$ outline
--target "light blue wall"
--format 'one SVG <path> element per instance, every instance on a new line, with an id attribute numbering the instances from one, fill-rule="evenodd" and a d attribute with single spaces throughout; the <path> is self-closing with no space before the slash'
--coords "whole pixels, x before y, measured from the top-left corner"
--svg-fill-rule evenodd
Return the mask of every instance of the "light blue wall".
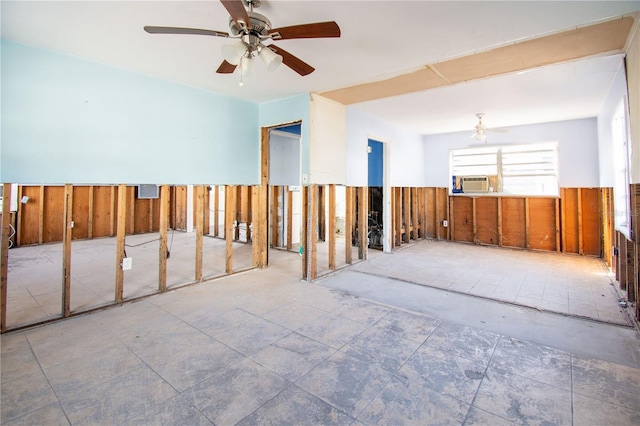
<path id="1" fill-rule="evenodd" d="M 389 178 L 391 186 L 424 186 L 426 181 L 424 158 L 424 142 L 419 134 L 384 121 L 349 107 L 347 113 L 347 185 L 356 186 L 366 186 L 368 179 L 368 155 L 367 151 L 368 139 L 372 139 L 388 144 L 388 150 Z"/>
<path id="2" fill-rule="evenodd" d="M 301 121 L 301 173 L 309 175 L 310 129 L 310 101 L 309 94 L 302 94 L 287 98 L 260 104 L 259 109 L 259 119 L 260 127 L 270 127 L 283 124 Z"/>
<path id="3" fill-rule="evenodd" d="M 259 184 L 259 109 L 258 105 L 171 82 L 53 52 L 3 40 L 1 45 L 2 95 L 1 171 L 0 181 L 6 182 L 43 184 L 74 183 L 106 184 L 110 183 L 231 184 Z"/>
<path id="4" fill-rule="evenodd" d="M 592 118 L 510 127 L 506 133 L 489 132 L 486 145 L 522 144 L 540 142 L 558 142 L 559 166 L 559 183 L 561 187 L 599 187 L 598 139 L 596 119 Z M 472 131 L 424 136 L 426 150 L 425 163 L 427 175 L 427 186 L 450 187 L 449 166 L 449 153 L 450 149 L 462 148 L 485 145 L 470 138 Z"/>

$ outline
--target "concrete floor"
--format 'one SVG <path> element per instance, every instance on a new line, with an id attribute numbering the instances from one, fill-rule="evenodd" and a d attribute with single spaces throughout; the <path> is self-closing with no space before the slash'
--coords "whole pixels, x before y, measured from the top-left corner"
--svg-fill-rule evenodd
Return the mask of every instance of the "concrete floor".
<path id="1" fill-rule="evenodd" d="M 412 283 L 365 268 L 392 258 L 397 265 L 412 257 L 405 248 L 394 254 L 379 254 L 368 262 L 311 283 L 299 282 L 299 255 L 278 251 L 270 251 L 271 266 L 265 270 L 253 270 L 47 325 L 1 336 L 1 423 L 6 424 L 461 424 L 509 424 L 640 425 L 640 340 L 636 329 L 528 308 Z"/>

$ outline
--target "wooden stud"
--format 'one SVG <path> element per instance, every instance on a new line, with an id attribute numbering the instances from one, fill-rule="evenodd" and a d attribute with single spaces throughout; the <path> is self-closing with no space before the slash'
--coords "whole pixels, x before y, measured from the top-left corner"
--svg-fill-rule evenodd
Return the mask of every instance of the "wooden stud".
<path id="1" fill-rule="evenodd" d="M 8 283 L 9 240 L 10 232 L 10 204 L 9 200 L 11 200 L 11 184 L 5 183 L 3 186 L 3 196 L 5 201 L 2 206 L 2 219 L 0 255 L 0 332 L 4 333 L 7 328 L 7 305 Z"/>
<path id="2" fill-rule="evenodd" d="M 584 256 L 583 228 L 582 222 L 583 218 L 582 211 L 582 188 L 577 188 L 577 208 L 578 236 L 578 240 L 579 254 Z"/>
<path id="3" fill-rule="evenodd" d="M 293 193 L 286 188 L 286 223 L 287 229 L 286 242 L 286 246 L 287 250 L 292 250 L 293 229 L 292 231 L 293 223 Z"/>
<path id="4" fill-rule="evenodd" d="M 434 212 L 435 210 L 434 219 L 434 228 L 437 240 L 441 240 L 441 226 L 440 226 L 442 219 L 440 216 L 439 196 L 438 188 L 434 188 Z"/>
<path id="5" fill-rule="evenodd" d="M 160 243 L 159 246 L 159 292 L 165 292 L 167 288 L 167 258 L 168 252 L 167 241 L 167 237 L 169 217 L 169 201 L 170 197 L 168 185 L 162 185 L 160 188 L 159 224 Z"/>
<path id="6" fill-rule="evenodd" d="M 318 209 L 318 241 L 326 241 L 326 226 L 325 189 L 323 185 L 318 185 L 317 189 L 318 193 L 317 197 Z"/>
<path id="7" fill-rule="evenodd" d="M 308 281 L 309 279 L 309 274 L 308 270 L 309 262 L 308 250 L 309 240 L 309 228 L 308 224 L 309 218 L 309 186 L 302 186 L 302 213 L 301 236 L 301 241 L 300 241 L 302 260 L 301 264 L 302 270 L 302 279 Z"/>
<path id="8" fill-rule="evenodd" d="M 530 243 L 530 204 L 529 199 L 528 197 L 524 199 L 525 206 L 524 210 L 525 222 L 525 246 L 528 250 L 529 249 L 531 248 Z"/>
<path id="9" fill-rule="evenodd" d="M 311 219 L 310 226 L 308 230 L 310 237 L 310 242 L 308 252 L 309 252 L 310 272 L 310 280 L 313 281 L 317 276 L 317 248 L 319 219 L 318 214 L 319 209 L 318 196 L 319 190 L 318 185 L 310 185 L 310 192 L 311 196 L 310 205 L 310 213 Z"/>
<path id="10" fill-rule="evenodd" d="M 409 244 L 411 235 L 411 195 L 409 187 L 403 187 L 403 210 L 404 232 L 404 242 Z"/>
<path id="11" fill-rule="evenodd" d="M 497 217 L 498 239 L 498 246 L 502 247 L 503 245 L 502 224 L 502 197 L 498 197 L 497 200 Z"/>
<path id="12" fill-rule="evenodd" d="M 268 207 L 267 186 L 252 186 L 252 251 L 253 265 L 260 268 L 266 267 L 268 259 L 268 213 Z"/>
<path id="13" fill-rule="evenodd" d="M 45 198 L 45 187 L 40 185 L 39 200 L 39 213 L 38 222 L 39 226 L 38 231 L 38 243 L 43 245 L 44 239 L 44 220 Z"/>
<path id="14" fill-rule="evenodd" d="M 555 200 L 555 240 L 556 252 L 560 252 L 561 250 L 560 239 L 560 226 L 561 228 L 560 219 L 560 201 L 557 197 Z"/>
<path id="15" fill-rule="evenodd" d="M 116 303 L 121 303 L 123 300 L 124 274 L 122 267 L 122 263 L 124 258 L 127 215 L 127 188 L 126 184 L 119 184 L 117 194 L 118 199 L 116 233 L 116 271 L 115 294 L 115 299 Z"/>
<path id="16" fill-rule="evenodd" d="M 391 247 L 392 249 L 396 247 L 396 213 L 395 206 L 396 202 L 395 197 L 395 188 L 392 187 L 390 191 L 391 197 L 390 201 L 391 217 L 391 224 L 385 224 L 391 231 Z"/>
<path id="17" fill-rule="evenodd" d="M 396 244 L 397 248 L 401 246 L 403 240 L 402 233 L 402 187 L 395 187 L 395 224 Z"/>
<path id="18" fill-rule="evenodd" d="M 235 211 L 235 191 L 233 187 L 227 185 L 225 188 L 225 231 L 226 253 L 225 271 L 228 275 L 233 273 L 233 226 L 236 213 Z"/>
<path id="19" fill-rule="evenodd" d="M 136 189 L 133 185 L 128 188 L 128 194 L 129 198 L 128 202 L 128 206 L 130 206 L 127 211 L 128 215 L 127 222 L 127 233 L 131 235 L 135 234 L 135 222 L 136 210 L 135 206 L 136 194 Z"/>
<path id="20" fill-rule="evenodd" d="M 89 191 L 88 198 L 89 196 L 88 207 L 88 223 L 87 227 L 88 231 L 88 239 L 93 239 L 93 228 L 94 206 L 94 186 L 89 186 Z"/>
<path id="21" fill-rule="evenodd" d="M 73 185 L 67 183 L 64 188 L 64 211 L 63 215 L 64 219 L 63 238 L 63 249 L 62 282 L 62 312 L 64 317 L 70 316 L 71 277 L 71 247 L 73 228 L 73 216 L 72 212 L 73 202 Z"/>
<path id="22" fill-rule="evenodd" d="M 246 231 L 245 229 L 246 235 L 246 241 L 251 242 L 253 238 L 252 234 L 253 212 L 252 210 L 253 206 L 252 198 L 253 196 L 253 191 L 252 186 L 248 186 L 246 192 L 247 200 L 246 204 L 247 216 Z"/>
<path id="23" fill-rule="evenodd" d="M 241 186 L 234 186 L 234 209 L 235 215 L 234 213 L 235 222 L 234 237 L 234 241 L 239 241 L 240 237 L 240 227 L 242 210 L 242 206 L 241 201 L 242 201 Z"/>
<path id="24" fill-rule="evenodd" d="M 612 233 L 613 229 L 612 223 L 613 215 L 610 202 L 612 193 L 612 188 L 602 188 L 603 208 L 604 215 L 603 216 L 603 256 L 609 267 L 613 266 L 611 249 L 612 245 L 613 237 Z M 640 211 L 637 208 L 636 211 Z"/>
<path id="25" fill-rule="evenodd" d="M 411 202 L 412 230 L 411 235 L 414 240 L 418 240 L 418 231 L 419 227 L 418 220 L 418 208 L 417 191 L 417 187 L 410 188 L 411 196 Z"/>
<path id="26" fill-rule="evenodd" d="M 17 214 L 16 212 L 17 217 L 16 219 L 17 221 L 15 230 L 16 230 L 15 240 L 16 242 L 16 247 L 20 247 L 22 242 L 21 234 L 22 226 L 22 205 L 20 201 L 23 195 L 23 188 L 20 184 L 18 187 L 18 198 Z"/>
<path id="27" fill-rule="evenodd" d="M 220 233 L 219 232 L 219 186 L 215 185 L 213 190 L 214 198 L 214 220 L 213 218 L 214 226 L 213 235 L 214 237 L 218 237 Z"/>
<path id="28" fill-rule="evenodd" d="M 420 226 L 421 238 L 426 239 L 427 237 L 427 225 L 428 221 L 427 208 L 426 200 L 427 202 L 427 188 L 423 187 L 420 191 L 420 203 L 421 215 Z"/>
<path id="29" fill-rule="evenodd" d="M 327 219 L 328 223 L 328 263 L 329 269 L 334 270 L 336 269 L 336 231 L 335 227 L 336 219 L 336 188 L 335 184 L 330 184 L 328 190 L 328 215 Z"/>
<path id="30" fill-rule="evenodd" d="M 208 184 L 204 186 L 203 211 L 202 213 L 203 217 L 203 230 L 204 234 L 211 235 L 210 212 L 210 196 L 211 188 Z"/>
<path id="31" fill-rule="evenodd" d="M 203 185 L 195 185 L 196 197 L 196 230 L 195 265 L 195 275 L 194 277 L 196 282 L 201 282 L 203 274 L 203 245 L 204 223 L 204 210 L 205 205 L 204 201 L 205 195 L 205 189 Z"/>
<path id="32" fill-rule="evenodd" d="M 117 220 L 116 213 L 116 187 L 111 185 L 110 208 L 110 229 L 109 236 L 113 237 L 116 232 L 115 228 L 116 228 L 115 224 Z"/>
<path id="33" fill-rule="evenodd" d="M 279 243 L 279 229 L 278 224 L 279 220 L 279 211 L 278 207 L 279 197 L 279 186 L 271 186 L 271 198 L 270 203 L 271 207 L 270 211 L 271 213 L 270 217 L 271 231 L 271 247 L 278 247 Z"/>
<path id="34" fill-rule="evenodd" d="M 359 194 L 358 201 L 358 245 L 359 249 L 358 254 L 359 259 L 363 260 L 367 260 L 368 220 L 368 213 L 367 209 L 368 203 L 367 197 L 368 191 L 368 187 L 359 187 L 358 190 Z"/>
<path id="35" fill-rule="evenodd" d="M 253 265 L 264 269 L 268 264 L 268 193 L 269 157 L 269 128 L 261 128 L 261 180 L 259 186 L 253 187 L 252 200 L 252 220 L 253 228 L 252 253 Z"/>
<path id="36" fill-rule="evenodd" d="M 347 186 L 345 192 L 345 262 L 348 264 L 352 264 L 352 244 L 353 234 L 349 231 L 352 229 L 353 215 L 353 187 Z"/>
<path id="37" fill-rule="evenodd" d="M 449 197 L 447 204 L 447 214 L 448 222 L 447 235 L 446 239 L 448 240 L 452 240 L 453 239 L 455 222 L 453 219 L 454 219 L 454 205 L 455 197 Z"/>
<path id="38" fill-rule="evenodd" d="M 561 251 L 566 254 L 566 193 L 565 188 L 561 188 L 561 213 L 560 217 L 561 223 Z"/>

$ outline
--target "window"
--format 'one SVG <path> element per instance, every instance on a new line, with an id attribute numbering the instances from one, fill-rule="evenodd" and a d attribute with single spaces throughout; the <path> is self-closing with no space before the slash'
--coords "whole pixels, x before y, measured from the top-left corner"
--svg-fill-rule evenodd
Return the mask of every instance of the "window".
<path id="1" fill-rule="evenodd" d="M 629 195 L 629 184 L 628 169 L 629 157 L 626 116 L 624 110 L 624 103 L 620 102 L 616 109 L 611 122 L 614 172 L 614 192 L 615 228 L 630 238 L 629 225 L 629 207 L 628 203 Z"/>
<path id="2" fill-rule="evenodd" d="M 473 184 L 474 192 L 489 192 L 518 195 L 535 195 L 558 196 L 558 178 L 557 156 L 558 146 L 556 142 L 538 143 L 523 145 L 514 145 L 460 149 L 451 151 L 452 193 L 465 193 L 465 183 L 471 183 L 481 178 L 489 182 L 487 186 L 478 186 Z"/>

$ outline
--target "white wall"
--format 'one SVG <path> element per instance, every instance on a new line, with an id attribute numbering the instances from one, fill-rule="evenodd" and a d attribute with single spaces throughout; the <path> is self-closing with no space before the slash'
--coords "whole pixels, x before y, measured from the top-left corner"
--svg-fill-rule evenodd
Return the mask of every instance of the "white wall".
<path id="1" fill-rule="evenodd" d="M 388 150 L 384 152 L 389 154 L 388 162 L 389 166 L 389 178 L 391 186 L 424 186 L 426 181 L 425 166 L 424 161 L 425 155 L 423 137 L 417 133 L 396 126 L 350 107 L 347 110 L 347 168 L 346 185 L 351 186 L 366 186 L 368 178 L 368 156 L 367 152 L 368 138 L 388 144 Z"/>
<path id="2" fill-rule="evenodd" d="M 344 184 L 346 177 L 346 106 L 318 95 L 311 94 L 311 135 L 309 165 L 309 183 L 318 184 Z"/>
<path id="3" fill-rule="evenodd" d="M 614 166 L 612 142 L 612 131 L 611 122 L 616 109 L 620 102 L 625 102 L 626 107 L 627 90 L 626 79 L 623 64 L 623 59 L 621 59 L 620 66 L 607 97 L 597 118 L 598 141 L 599 155 L 599 165 L 600 171 L 599 186 L 606 187 L 614 187 Z"/>
<path id="4" fill-rule="evenodd" d="M 584 119 L 528 125 L 506 128 L 508 133 L 488 132 L 487 145 L 523 144 L 529 143 L 558 141 L 559 145 L 559 183 L 561 187 L 599 187 L 598 131 L 595 117 Z M 449 151 L 453 149 L 484 145 L 469 137 L 474 133 L 470 130 L 465 132 L 423 136 L 425 143 L 425 153 L 424 160 L 426 172 L 426 186 L 450 187 L 449 156 Z"/>
<path id="5" fill-rule="evenodd" d="M 270 132 L 269 145 L 270 152 L 269 159 L 269 184 L 277 186 L 300 185 L 300 136 L 293 134 L 273 130 Z"/>

